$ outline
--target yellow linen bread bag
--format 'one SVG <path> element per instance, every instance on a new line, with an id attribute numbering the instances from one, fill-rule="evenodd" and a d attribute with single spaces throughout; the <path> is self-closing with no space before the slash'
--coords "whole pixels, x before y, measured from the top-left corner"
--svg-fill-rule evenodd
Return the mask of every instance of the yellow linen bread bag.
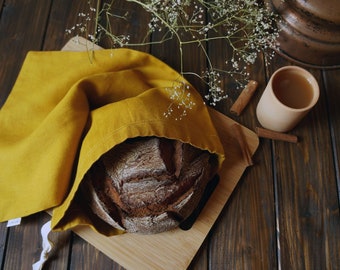
<path id="1" fill-rule="evenodd" d="M 0 221 L 29 215 L 41 211 L 53 208 L 52 227 L 59 230 L 69 229 L 80 224 L 85 224 L 104 234 L 109 235 L 120 233 L 119 230 L 102 228 L 100 224 L 94 224 L 88 215 L 87 210 L 76 198 L 76 192 L 85 174 L 96 160 L 113 147 L 129 138 L 141 136 L 156 136 L 179 140 L 217 154 L 221 165 L 224 158 L 223 148 L 207 109 L 199 94 L 176 72 L 159 60 L 149 54 L 127 49 L 97 50 L 90 61 L 88 52 L 29 52 L 14 86 L 5 104 L 0 111 Z M 185 109 L 182 100 L 195 105 L 190 109 L 186 109 L 186 115 L 180 120 L 178 119 Z M 170 98 L 174 91 L 186 96 L 178 98 Z M 172 113 L 166 117 L 172 107 Z"/>

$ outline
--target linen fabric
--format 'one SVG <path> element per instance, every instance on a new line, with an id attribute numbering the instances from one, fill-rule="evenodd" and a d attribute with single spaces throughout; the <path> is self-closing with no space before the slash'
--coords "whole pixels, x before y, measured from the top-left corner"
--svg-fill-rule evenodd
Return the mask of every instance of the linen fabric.
<path id="1" fill-rule="evenodd" d="M 159 60 L 148 54 L 128 49 L 114 49 L 91 52 L 28 52 L 16 82 L 5 104 L 0 110 L 0 221 L 28 215 L 54 207 L 52 218 L 52 228 L 56 230 L 65 230 L 80 225 L 89 225 L 98 232 L 108 235 L 121 233 L 94 218 L 77 192 L 82 179 L 93 163 L 114 146 L 130 138 L 141 136 L 156 136 L 179 140 L 217 154 L 221 165 L 224 158 L 224 151 L 206 106 L 197 91 L 175 71 Z M 185 110 L 184 102 L 195 104 L 191 109 L 186 109 L 186 115 L 179 119 Z M 166 116 L 167 111 L 172 113 Z"/>

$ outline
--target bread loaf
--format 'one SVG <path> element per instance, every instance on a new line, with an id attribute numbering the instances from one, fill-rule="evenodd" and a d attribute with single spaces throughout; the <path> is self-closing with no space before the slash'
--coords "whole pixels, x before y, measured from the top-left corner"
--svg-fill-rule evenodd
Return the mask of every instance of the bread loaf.
<path id="1" fill-rule="evenodd" d="M 91 168 L 86 175 L 81 188 L 84 197 L 86 197 L 89 205 L 94 214 L 107 223 L 116 228 L 132 233 L 152 234 L 169 230 L 176 227 L 193 212 L 199 201 L 209 180 L 213 177 L 217 169 L 217 159 L 215 155 L 179 141 L 155 137 L 140 138 L 130 139 L 118 145 L 101 157 Z"/>

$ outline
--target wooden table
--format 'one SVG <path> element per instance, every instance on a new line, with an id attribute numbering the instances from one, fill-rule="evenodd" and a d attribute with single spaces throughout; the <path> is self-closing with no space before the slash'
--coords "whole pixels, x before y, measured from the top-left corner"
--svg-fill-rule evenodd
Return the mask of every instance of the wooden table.
<path id="1" fill-rule="evenodd" d="M 325 70 L 317 69 L 309 69 L 316 77 L 320 85 L 321 95 L 318 104 L 292 132 L 300 138 L 299 143 L 295 144 L 265 139 L 260 139 L 260 145 L 254 157 L 255 165 L 247 169 L 205 241 L 190 265 L 189 269 L 340 269 L 340 217 L 339 212 L 340 178 L 340 108 L 337 104 L 340 100 L 340 69 Z M 88 9 L 87 1 L 51 0 L 26 0 L 24 4 L 21 0 L 0 0 L 0 106 L 4 103 L 15 81 L 27 51 L 32 50 L 60 50 L 71 37 L 64 31 L 77 23 L 77 14 Z M 31 264 L 38 260 L 41 250 L 40 228 L 50 218 L 45 212 L 23 218 L 21 226 L 7 228 L 5 223 L 0 223 L 0 261 L 1 269 L 31 269 Z M 97 250 L 72 232 L 66 232 L 56 236 L 62 244 L 57 252 L 53 254 L 45 269 L 123 269 L 119 265 Z M 259 125 L 255 116 L 255 107 L 270 75 L 278 68 L 292 63 L 277 55 L 274 59 L 270 60 L 261 57 L 249 70 L 253 79 L 259 82 L 259 89 L 241 116 L 235 116 L 230 113 L 230 108 L 240 92 L 232 88 L 232 83 L 226 79 L 223 83 L 225 88 L 229 89 L 229 98 L 216 106 L 218 110 L 252 130 Z M 178 70 L 179 64 L 170 43 L 145 49 Z M 186 62 L 188 68 L 201 68 L 204 63 L 203 59 L 195 54 L 195 48 L 190 48 Z M 134 21 L 124 26 L 135 30 L 137 36 L 146 19 L 138 16 L 138 10 L 134 10 Z M 220 47 L 210 48 L 211 58 L 218 63 L 226 51 Z M 194 80 L 196 87 L 202 91 L 198 82 Z"/>

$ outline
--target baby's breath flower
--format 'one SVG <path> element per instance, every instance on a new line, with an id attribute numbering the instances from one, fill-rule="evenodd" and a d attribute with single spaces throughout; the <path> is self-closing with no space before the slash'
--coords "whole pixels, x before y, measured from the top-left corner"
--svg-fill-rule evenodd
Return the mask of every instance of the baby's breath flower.
<path id="1" fill-rule="evenodd" d="M 215 106 L 216 106 L 217 103 L 223 99 L 227 98 L 228 95 L 225 92 L 221 87 L 221 73 L 215 70 L 206 70 L 202 76 L 202 78 L 204 78 L 208 85 L 208 93 L 204 96 L 206 100 L 208 100 L 210 105 Z"/>
<path id="2" fill-rule="evenodd" d="M 172 87 L 168 87 L 165 89 L 168 93 L 170 98 L 173 102 L 170 103 L 166 112 L 164 112 L 164 116 L 167 117 L 174 116 L 176 121 L 177 120 L 181 120 L 187 115 L 187 111 L 190 110 L 196 105 L 194 101 L 192 100 L 190 90 L 190 85 L 183 81 L 174 81 L 173 85 Z"/>
<path id="3" fill-rule="evenodd" d="M 210 69 L 199 75 L 194 73 L 205 82 L 208 88 L 205 97 L 211 105 L 215 105 L 221 100 L 227 98 L 227 93 L 221 87 L 222 76 L 228 76 L 241 84 L 242 76 L 246 82 L 248 74 L 246 67 L 255 63 L 258 54 L 263 52 L 269 58 L 273 57 L 274 49 L 278 48 L 277 40 L 278 32 L 276 25 L 278 17 L 264 5 L 260 5 L 257 0 L 125 0 L 128 2 L 142 8 L 149 16 L 147 36 L 144 43 L 135 43 L 131 41 L 128 33 L 120 33 L 112 32 L 111 21 L 115 19 L 129 21 L 128 11 L 125 15 L 117 14 L 120 9 L 115 6 L 116 1 L 112 0 L 104 3 L 100 10 L 90 6 L 89 11 L 80 12 L 78 15 L 80 22 L 75 26 L 65 31 L 69 34 L 74 33 L 84 35 L 92 41 L 98 43 L 104 35 L 110 39 L 113 47 L 150 45 L 165 42 L 169 39 L 176 39 L 179 45 L 181 69 L 179 71 L 183 77 L 193 72 L 183 70 L 183 47 L 188 44 L 197 44 L 203 51 Z M 212 65 L 204 45 L 213 40 L 219 40 L 225 42 L 227 47 L 232 49 L 232 55 L 225 59 L 226 68 L 218 71 Z M 184 116 L 193 105 L 189 101 L 189 97 L 185 95 L 187 85 L 177 82 L 172 91 L 171 99 L 178 101 L 183 98 L 183 103 L 175 102 L 180 107 L 175 110 L 181 110 Z M 87 26 L 93 18 L 97 24 L 94 33 L 89 33 Z M 160 40 L 151 41 L 150 35 L 155 32 L 164 32 Z M 175 108 L 171 105 L 165 116 L 173 113 Z"/>

